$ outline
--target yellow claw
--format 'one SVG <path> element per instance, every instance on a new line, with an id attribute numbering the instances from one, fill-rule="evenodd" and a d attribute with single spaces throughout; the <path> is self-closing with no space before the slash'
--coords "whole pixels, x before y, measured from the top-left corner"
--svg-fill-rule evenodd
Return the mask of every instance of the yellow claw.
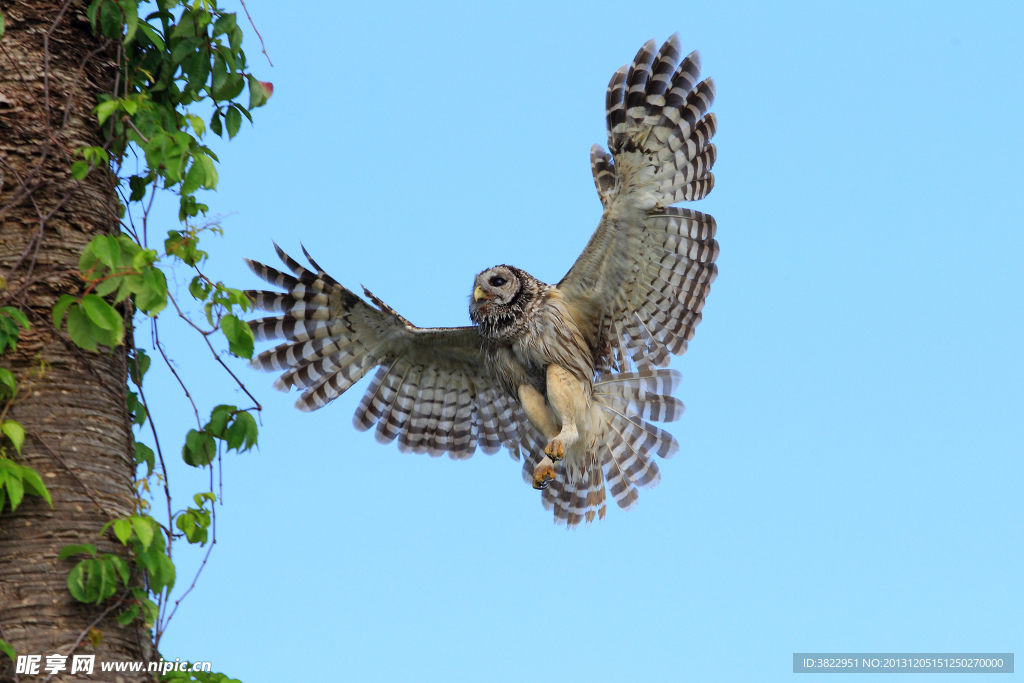
<path id="1" fill-rule="evenodd" d="M 560 439 L 551 439 L 546 446 L 544 450 L 545 454 L 551 457 L 552 460 L 561 460 L 565 454 L 564 446 Z"/>
<path id="2" fill-rule="evenodd" d="M 544 489 L 548 486 L 548 482 L 555 479 L 555 475 L 553 467 L 549 459 L 545 458 L 534 468 L 533 479 L 533 487 L 539 490 Z"/>

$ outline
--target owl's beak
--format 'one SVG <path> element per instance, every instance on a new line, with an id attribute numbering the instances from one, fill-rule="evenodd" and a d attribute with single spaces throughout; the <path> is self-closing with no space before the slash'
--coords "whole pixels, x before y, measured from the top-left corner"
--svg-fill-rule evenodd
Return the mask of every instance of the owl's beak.
<path id="1" fill-rule="evenodd" d="M 473 292 L 473 298 L 474 302 L 478 302 L 483 299 L 490 299 L 491 297 L 485 293 L 483 289 L 477 284 Z"/>

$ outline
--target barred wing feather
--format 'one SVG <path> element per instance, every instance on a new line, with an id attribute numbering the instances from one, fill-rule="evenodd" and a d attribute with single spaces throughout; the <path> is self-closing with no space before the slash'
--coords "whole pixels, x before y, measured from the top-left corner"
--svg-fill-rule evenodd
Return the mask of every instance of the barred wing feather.
<path id="1" fill-rule="evenodd" d="M 643 46 L 630 67 L 622 67 L 612 77 L 606 97 L 609 153 L 595 145 L 591 152 L 593 175 L 605 212 L 588 245 L 558 287 L 591 321 L 590 335 L 598 352 L 599 370 L 629 370 L 636 366 L 666 366 L 671 356 L 684 353 L 700 319 L 703 305 L 717 272 L 715 261 L 719 252 L 714 218 L 702 212 L 670 206 L 678 202 L 701 199 L 713 189 L 716 148 L 711 142 L 717 126 L 715 115 L 708 112 L 714 99 L 714 85 L 710 78 L 698 83 L 700 60 L 696 51 L 680 60 L 680 40 L 675 34 L 658 49 L 652 40 Z"/>
<path id="2" fill-rule="evenodd" d="M 364 288 L 374 307 L 351 292 L 323 271 L 304 250 L 314 272 L 303 267 L 275 245 L 278 255 L 292 273 L 286 273 L 254 261 L 246 261 L 255 274 L 284 292 L 247 291 L 259 309 L 279 314 L 250 322 L 256 340 L 284 340 L 279 345 L 257 355 L 250 364 L 259 369 L 282 373 L 273 385 L 284 392 L 296 386 L 301 392 L 295 407 L 308 412 L 327 405 L 374 369 L 378 368 L 354 415 L 354 425 L 364 431 L 376 425 L 376 438 L 385 444 L 397 439 L 400 450 L 440 455 L 447 452 L 452 458 L 469 458 L 479 446 L 485 453 L 494 453 L 504 445 L 518 455 L 520 443 L 534 431 L 517 403 L 506 395 L 486 371 L 477 327 L 417 328 Z"/>

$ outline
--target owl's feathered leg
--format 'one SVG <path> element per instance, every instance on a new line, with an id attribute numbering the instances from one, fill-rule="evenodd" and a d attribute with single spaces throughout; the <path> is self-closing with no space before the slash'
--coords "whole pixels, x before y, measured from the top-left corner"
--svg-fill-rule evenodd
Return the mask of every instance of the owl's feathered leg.
<path id="1" fill-rule="evenodd" d="M 524 384 L 519 387 L 518 393 L 520 402 L 529 421 L 548 440 L 555 438 L 559 432 L 559 428 L 552 419 L 549 409 L 542 394 L 532 385 Z M 545 455 L 536 465 L 532 474 L 533 478 L 533 488 L 538 489 L 545 489 L 550 481 L 556 479 L 552 459 Z"/>
<path id="2" fill-rule="evenodd" d="M 561 428 L 557 435 L 550 437 L 544 452 L 554 460 L 560 460 L 565 456 L 566 450 L 578 440 L 579 434 L 576 424 L 576 418 L 587 408 L 588 398 L 580 381 L 568 371 L 555 363 L 547 365 L 547 401 L 561 422 Z"/>

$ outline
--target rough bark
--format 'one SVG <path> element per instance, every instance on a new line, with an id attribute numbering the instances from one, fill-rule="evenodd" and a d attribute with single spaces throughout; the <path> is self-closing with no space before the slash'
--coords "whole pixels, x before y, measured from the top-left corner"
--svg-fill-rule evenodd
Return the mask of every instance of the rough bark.
<path id="1" fill-rule="evenodd" d="M 124 347 L 92 353 L 76 348 L 50 323 L 52 306 L 62 293 L 80 293 L 81 282 L 75 274 L 81 249 L 95 236 L 117 230 L 116 199 L 111 173 L 96 170 L 79 183 L 68 173 L 75 148 L 85 145 L 102 145 L 102 136 L 91 116 L 96 94 L 114 90 L 116 45 L 92 35 L 82 2 L 0 1 L 7 29 L 0 41 L 0 270 L 8 285 L 0 294 L 0 305 L 20 306 L 33 324 L 14 352 L 7 351 L 0 360 L 19 379 L 33 374 L 7 415 L 22 424 L 28 434 L 20 457 L 8 445 L 8 455 L 40 472 L 54 500 L 52 509 L 39 497 L 27 496 L 15 512 L 0 511 L 0 635 L 21 654 L 53 654 L 95 654 L 97 665 L 91 680 L 146 680 L 146 674 L 101 673 L 99 661 L 144 660 L 149 640 L 136 624 L 121 628 L 114 619 L 120 608 L 103 613 L 113 602 L 86 606 L 71 598 L 65 582 L 75 560 L 57 560 L 58 551 L 66 544 L 92 542 L 103 552 L 125 552 L 109 533 L 101 540 L 96 536 L 106 521 L 135 512 L 133 442 L 125 404 L 126 362 Z M 0 680 L 14 680 L 12 664 L 0 654 Z M 90 627 L 103 633 L 97 648 L 89 640 Z M 52 680 L 72 680 L 66 669 Z"/>

